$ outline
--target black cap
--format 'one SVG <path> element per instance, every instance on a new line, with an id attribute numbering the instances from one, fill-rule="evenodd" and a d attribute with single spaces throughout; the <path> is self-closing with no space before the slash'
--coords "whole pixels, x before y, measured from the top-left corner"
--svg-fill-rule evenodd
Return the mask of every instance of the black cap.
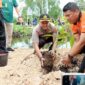
<path id="1" fill-rule="evenodd" d="M 50 16 L 47 14 L 41 14 L 40 17 L 40 21 L 50 21 Z"/>

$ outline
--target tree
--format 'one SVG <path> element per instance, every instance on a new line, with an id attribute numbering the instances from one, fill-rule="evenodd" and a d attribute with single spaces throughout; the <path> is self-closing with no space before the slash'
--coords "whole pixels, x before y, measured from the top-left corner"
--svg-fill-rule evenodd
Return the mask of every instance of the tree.
<path id="1" fill-rule="evenodd" d="M 37 13 L 39 15 L 43 13 L 47 13 L 51 16 L 55 18 L 57 18 L 58 15 L 60 15 L 59 0 L 26 0 L 26 4 L 27 6 L 23 11 L 23 15 L 26 20 L 26 16 L 27 12 L 26 12 L 29 6 L 32 10 L 34 12 L 32 13 Z"/>
<path id="2" fill-rule="evenodd" d="M 61 16 L 61 10 L 59 6 L 59 1 L 57 0 L 56 2 L 55 0 L 51 1 L 49 0 L 49 5 L 50 3 L 49 8 L 49 15 L 55 17 L 53 18 L 57 18 L 60 14 Z"/>
<path id="3" fill-rule="evenodd" d="M 81 10 L 85 10 L 85 0 L 75 0 L 77 4 Z"/>

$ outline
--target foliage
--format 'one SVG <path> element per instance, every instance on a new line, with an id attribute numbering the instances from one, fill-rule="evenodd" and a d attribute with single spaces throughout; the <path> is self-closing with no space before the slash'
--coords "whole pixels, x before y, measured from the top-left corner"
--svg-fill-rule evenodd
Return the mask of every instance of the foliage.
<path id="1" fill-rule="evenodd" d="M 61 15 L 61 10 L 59 6 L 59 1 L 57 0 L 56 2 L 55 0 L 51 1 L 49 0 L 49 15 L 53 17 L 55 19 L 59 16 Z"/>
<path id="2" fill-rule="evenodd" d="M 64 23 L 65 24 L 59 25 L 58 26 L 58 37 L 57 35 L 58 40 L 57 44 L 59 45 L 63 44 L 67 42 L 70 42 L 70 46 L 72 47 L 74 42 L 74 38 L 70 29 L 70 25 L 63 16 L 62 19 Z"/>
<path id="3" fill-rule="evenodd" d="M 27 8 L 28 7 L 24 8 L 23 12 L 22 13 L 22 14 L 24 21 L 27 21 Z"/>
<path id="4" fill-rule="evenodd" d="M 44 12 L 46 12 L 44 11 L 48 9 L 49 12 L 48 13 L 51 17 L 56 18 L 61 14 L 61 11 L 59 7 L 59 0 L 26 0 L 26 4 L 27 6 L 23 11 L 22 13 L 25 21 L 28 19 L 26 19 L 27 17 L 27 10 L 29 6 L 31 8 L 34 13 L 35 11 L 35 6 L 39 7 L 38 8 L 38 10 L 36 11 L 41 12 L 39 13 L 38 14 L 39 17 L 39 14 L 42 14 Z M 48 2 L 48 6 L 46 5 L 44 4 L 47 2 Z M 36 18 L 36 15 L 32 15 L 35 16 Z M 47 6 L 47 8 L 45 7 Z M 38 11 L 39 10 L 41 11 Z"/>
<path id="5" fill-rule="evenodd" d="M 60 45 L 67 42 L 67 37 L 68 39 L 69 35 L 66 31 L 64 27 L 65 26 L 60 26 L 58 30 L 58 37 L 57 35 L 58 40 L 57 44 Z"/>
<path id="6" fill-rule="evenodd" d="M 57 23 L 55 24 L 59 26 L 56 27 L 58 28 L 58 37 L 57 35 L 58 40 L 57 44 L 60 45 L 61 45 L 67 42 L 70 42 L 71 48 L 74 42 L 74 37 L 72 35 L 71 31 L 69 27 L 69 23 L 65 20 L 66 19 L 62 17 L 64 21 L 63 20 L 64 24 L 60 25 L 58 25 L 58 23 L 59 22 L 55 21 Z M 25 36 L 33 34 L 32 33 L 32 28 L 27 26 L 18 25 L 14 24 L 14 32 L 16 32 L 20 33 L 20 34 Z M 48 34 L 47 36 L 49 36 Z M 30 35 L 30 37 L 31 37 L 31 36 Z"/>
<path id="7" fill-rule="evenodd" d="M 72 35 L 70 38 L 70 45 L 72 48 L 74 41 L 74 37 Z"/>
<path id="8" fill-rule="evenodd" d="M 49 10 L 49 14 L 51 17 L 52 15 L 55 20 L 60 14 L 60 10 L 58 6 L 54 6 Z"/>
<path id="9" fill-rule="evenodd" d="M 81 10 L 85 10 L 85 0 L 76 0 L 77 5 L 78 5 Z"/>
<path id="10" fill-rule="evenodd" d="M 14 32 L 17 33 L 17 32 L 25 36 L 33 34 L 32 33 L 32 28 L 30 27 L 19 25 L 14 24 Z"/>

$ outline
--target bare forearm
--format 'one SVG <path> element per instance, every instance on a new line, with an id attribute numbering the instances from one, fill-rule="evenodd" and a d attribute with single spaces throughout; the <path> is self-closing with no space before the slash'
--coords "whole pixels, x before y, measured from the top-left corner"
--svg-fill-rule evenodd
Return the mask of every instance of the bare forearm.
<path id="1" fill-rule="evenodd" d="M 39 48 L 37 44 L 34 44 L 34 48 L 36 52 L 38 57 L 41 58 L 42 56 L 42 55 Z"/>
<path id="2" fill-rule="evenodd" d="M 71 56 L 76 56 L 74 55 L 79 54 L 80 51 L 83 47 L 85 45 L 78 42 L 77 43 L 76 42 L 70 51 L 69 54 L 71 54 Z"/>
<path id="3" fill-rule="evenodd" d="M 80 35 L 79 40 L 76 41 L 76 42 L 69 53 L 71 54 L 69 55 L 75 56 L 76 54 L 80 54 L 79 53 L 85 45 L 85 33 L 81 33 L 81 37 Z"/>
<path id="4" fill-rule="evenodd" d="M 41 54 L 40 50 L 36 49 L 36 52 L 39 58 L 42 58 L 42 54 Z"/>
<path id="5" fill-rule="evenodd" d="M 20 12 L 17 6 L 15 9 L 18 16 L 18 17 L 21 16 Z"/>

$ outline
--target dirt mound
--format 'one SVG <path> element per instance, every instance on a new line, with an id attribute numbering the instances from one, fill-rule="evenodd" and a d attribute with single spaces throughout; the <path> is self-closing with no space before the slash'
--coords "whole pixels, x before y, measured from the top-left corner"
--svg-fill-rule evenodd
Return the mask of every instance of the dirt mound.
<path id="1" fill-rule="evenodd" d="M 59 71 L 54 71 L 56 72 L 52 72 L 48 74 L 44 75 L 40 85 L 61 85 L 62 79 L 62 73 Z"/>
<path id="2" fill-rule="evenodd" d="M 57 69 L 56 68 L 54 72 L 52 69 L 52 72 L 47 73 L 49 74 L 43 74 L 42 67 L 41 69 L 41 64 L 38 57 L 36 55 L 32 54 L 34 50 L 33 49 L 29 49 L 26 48 L 22 49 L 15 49 L 15 51 L 14 52 L 10 52 L 8 58 L 8 65 L 4 67 L 0 67 L 0 85 L 61 85 L 61 73 L 58 68 L 58 67 L 60 63 L 61 58 L 62 60 L 62 56 L 59 54 L 62 53 L 62 54 L 67 50 L 68 52 L 68 49 L 64 49 L 63 51 L 63 49 L 59 51 L 57 56 L 56 57 L 56 61 L 55 59 L 54 65 Z M 25 58 L 26 57 L 28 58 Z"/>
<path id="3" fill-rule="evenodd" d="M 39 58 L 35 55 L 31 53 L 33 53 L 33 49 L 15 49 L 15 50 L 14 52 L 10 52 L 8 57 L 9 57 L 8 61 L 8 65 L 4 67 L 0 67 L 0 85 L 39 85 L 43 83 L 41 82 L 44 82 L 46 77 L 48 77 L 46 76 L 50 77 L 54 74 L 50 72 L 49 74 L 43 75 L 42 69 L 40 63 Z M 50 78 L 49 83 L 50 81 L 52 82 Z M 55 73 L 58 74 L 58 73 L 59 72 Z M 55 74 L 54 78 L 56 76 Z M 26 59 L 24 58 L 27 57 Z M 55 84 L 50 84 L 53 85 Z"/>
<path id="4" fill-rule="evenodd" d="M 54 63 L 55 57 L 56 57 L 56 53 L 52 53 L 51 51 L 45 51 L 41 52 L 42 54 L 44 59 L 45 59 L 43 63 L 43 69 L 47 71 L 47 73 L 51 71 L 52 71 Z"/>
<path id="5" fill-rule="evenodd" d="M 76 56 L 72 59 L 70 66 L 69 64 L 69 67 L 66 67 L 61 61 L 63 56 L 59 55 L 57 55 L 56 60 L 54 66 L 54 70 L 59 71 L 57 70 L 61 70 L 63 72 L 68 72 L 66 73 L 73 72 L 78 72 L 79 69 L 82 61 L 85 55 L 85 54 L 80 54 Z"/>

